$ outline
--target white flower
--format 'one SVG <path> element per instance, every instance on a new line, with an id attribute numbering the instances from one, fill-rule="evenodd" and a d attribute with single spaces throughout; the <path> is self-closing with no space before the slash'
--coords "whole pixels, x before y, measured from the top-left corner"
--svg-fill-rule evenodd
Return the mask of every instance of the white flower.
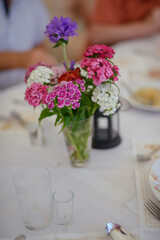
<path id="1" fill-rule="evenodd" d="M 118 91 L 116 87 L 111 83 L 104 83 L 106 84 L 101 84 L 101 85 L 96 87 L 93 92 L 92 101 L 98 103 L 100 107 L 100 111 L 103 111 L 103 115 L 105 115 L 107 116 L 114 113 L 120 106 L 120 103 L 118 101 L 119 97 L 118 95 Z"/>
<path id="2" fill-rule="evenodd" d="M 27 81 L 27 86 L 30 87 L 33 82 L 34 84 L 34 82 L 43 84 L 44 83 L 49 83 L 51 78 L 52 78 L 53 74 L 52 70 L 50 68 L 43 66 L 39 66 L 34 70 L 32 71 Z"/>

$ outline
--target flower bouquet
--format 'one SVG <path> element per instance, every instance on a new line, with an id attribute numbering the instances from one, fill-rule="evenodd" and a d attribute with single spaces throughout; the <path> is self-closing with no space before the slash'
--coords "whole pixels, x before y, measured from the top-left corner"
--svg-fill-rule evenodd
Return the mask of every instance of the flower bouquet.
<path id="1" fill-rule="evenodd" d="M 45 33 L 54 44 L 53 48 L 62 47 L 64 58 L 63 66 L 57 67 L 53 66 L 49 66 L 43 63 L 39 63 L 34 66 L 32 66 L 26 71 L 25 80 L 27 87 L 25 94 L 25 100 L 35 108 L 40 105 L 43 107 L 39 118 L 40 123 L 44 118 L 56 115 L 55 125 L 63 124 L 61 130 L 64 134 L 71 161 L 74 166 L 82 166 L 89 158 L 89 149 L 88 140 L 91 139 L 92 125 L 91 119 L 96 109 L 100 108 L 104 115 L 110 115 L 114 113 L 120 105 L 118 100 L 119 98 L 119 91 L 115 83 L 118 79 L 119 73 L 119 69 L 111 60 L 115 53 L 113 49 L 105 45 L 99 45 L 89 46 L 84 54 L 84 58 L 80 61 L 79 65 L 75 67 L 75 62 L 72 60 L 69 64 L 67 57 L 65 48 L 69 41 L 69 37 L 74 37 L 76 34 L 77 24 L 69 18 L 59 17 L 61 18 L 54 17 L 46 27 Z"/>

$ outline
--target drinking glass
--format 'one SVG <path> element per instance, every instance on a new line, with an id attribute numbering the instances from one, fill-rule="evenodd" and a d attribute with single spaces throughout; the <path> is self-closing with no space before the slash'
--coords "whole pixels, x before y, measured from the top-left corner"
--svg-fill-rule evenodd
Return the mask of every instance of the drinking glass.
<path id="1" fill-rule="evenodd" d="M 62 226 L 65 227 L 69 226 L 72 224 L 73 216 L 73 203 L 74 195 L 72 191 L 67 189 L 62 189 L 54 192 L 53 197 L 53 198 L 54 216 L 57 224 Z"/>
<path id="2" fill-rule="evenodd" d="M 51 175 L 50 173 L 47 169 L 43 168 L 38 168 L 34 167 L 32 168 L 26 168 L 16 173 L 13 179 L 15 186 L 17 197 L 19 204 L 20 212 L 22 216 L 24 223 L 27 228 L 32 230 L 41 229 L 46 227 L 51 223 L 53 215 L 53 203 L 52 196 Z"/>

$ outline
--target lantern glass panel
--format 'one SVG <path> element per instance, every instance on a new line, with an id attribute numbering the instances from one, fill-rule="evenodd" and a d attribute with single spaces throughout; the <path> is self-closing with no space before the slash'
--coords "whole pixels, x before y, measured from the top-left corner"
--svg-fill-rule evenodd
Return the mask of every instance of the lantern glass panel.
<path id="1" fill-rule="evenodd" d="M 93 145 L 92 143 L 93 148 L 102 149 L 111 148 L 117 146 L 121 141 L 121 139 L 119 133 L 119 110 L 115 112 L 112 116 L 104 116 L 102 112 L 99 111 L 99 109 L 95 111 L 94 118 L 94 124 L 93 129 L 94 127 L 93 138 Z"/>

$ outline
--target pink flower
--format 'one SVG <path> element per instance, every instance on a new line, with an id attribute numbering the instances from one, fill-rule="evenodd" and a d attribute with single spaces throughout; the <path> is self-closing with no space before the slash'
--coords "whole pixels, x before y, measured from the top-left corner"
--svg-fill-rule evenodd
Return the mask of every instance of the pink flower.
<path id="1" fill-rule="evenodd" d="M 49 108 L 52 109 L 56 105 L 60 108 L 62 108 L 66 106 L 69 107 L 69 106 L 74 109 L 78 108 L 80 105 L 79 101 L 81 98 L 81 91 L 83 91 L 85 90 L 84 83 L 85 85 L 85 80 L 78 79 L 74 82 L 75 81 L 68 81 L 70 82 L 63 81 L 58 84 L 54 86 L 52 92 L 48 93 L 46 96 L 45 101 Z"/>
<path id="2" fill-rule="evenodd" d="M 81 68 L 83 68 L 83 70 L 86 66 L 90 65 L 90 58 L 84 57 L 86 58 L 83 58 L 80 64 Z"/>
<path id="3" fill-rule="evenodd" d="M 88 78 L 93 80 L 94 85 L 98 86 L 99 85 L 103 82 L 107 81 L 109 79 L 114 76 L 114 71 L 112 69 L 112 65 L 109 61 L 104 58 L 88 58 L 87 61 L 85 57 L 81 62 L 81 67 L 86 70 L 88 74 Z"/>
<path id="4" fill-rule="evenodd" d="M 76 83 L 79 83 L 80 85 L 81 90 L 82 92 L 85 91 L 85 85 L 84 87 L 85 81 L 86 80 L 78 79 L 77 78 Z"/>
<path id="5" fill-rule="evenodd" d="M 70 98 L 66 98 L 65 100 L 65 104 L 66 106 L 70 106 L 71 104 L 72 103 Z"/>
<path id="6" fill-rule="evenodd" d="M 54 104 L 52 100 L 48 105 L 48 108 L 51 109 L 54 107 Z"/>
<path id="7" fill-rule="evenodd" d="M 50 95 L 54 100 L 57 95 L 57 92 L 56 91 L 52 91 L 50 94 Z"/>
<path id="8" fill-rule="evenodd" d="M 69 93 L 69 96 L 73 96 L 75 93 L 75 88 L 71 88 L 68 93 Z"/>
<path id="9" fill-rule="evenodd" d="M 47 104 L 50 104 L 51 100 L 60 108 L 62 108 L 65 106 L 69 107 L 69 106 L 74 109 L 79 107 L 80 105 L 79 101 L 81 98 L 81 94 L 80 89 L 84 90 L 85 87 L 84 86 L 85 81 L 80 79 L 79 79 L 74 82 L 75 81 L 68 81 L 70 82 L 63 81 L 53 87 L 53 91 L 50 93 L 48 95 L 46 99 Z M 52 95 L 53 93 L 53 97 L 52 99 Z"/>
<path id="10" fill-rule="evenodd" d="M 65 100 L 62 98 L 58 98 L 58 106 L 59 108 L 63 108 L 65 105 Z"/>
<path id="11" fill-rule="evenodd" d="M 48 105 L 49 109 L 52 109 L 54 106 L 53 100 L 54 100 L 57 94 L 57 92 L 55 95 L 55 92 L 50 92 L 52 93 L 48 93 L 45 100 L 47 105 Z"/>
<path id="12" fill-rule="evenodd" d="M 112 68 L 112 69 L 114 73 L 112 77 L 113 77 L 113 82 L 118 81 L 118 76 L 120 76 L 119 69 L 117 65 L 114 65 Z"/>
<path id="13" fill-rule="evenodd" d="M 33 83 L 30 87 L 26 89 L 25 96 L 25 100 L 28 101 L 29 104 L 35 107 L 39 106 L 41 103 L 46 104 L 46 99 L 47 93 L 48 95 L 47 88 L 48 86 L 40 84 L 41 83 Z"/>
<path id="14" fill-rule="evenodd" d="M 114 76 L 113 79 L 114 83 L 116 81 L 118 81 L 118 77 L 116 76 Z"/>
<path id="15" fill-rule="evenodd" d="M 119 69 L 120 68 L 116 65 L 114 65 L 112 69 L 114 73 L 118 76 L 120 76 Z"/>
<path id="16" fill-rule="evenodd" d="M 80 107 L 80 103 L 76 101 L 75 101 L 72 106 L 73 109 L 79 108 Z"/>
<path id="17" fill-rule="evenodd" d="M 113 57 L 115 53 L 113 49 L 112 48 L 105 45 L 92 45 L 94 46 L 89 46 L 85 53 L 84 54 L 85 57 L 91 57 L 96 58 L 94 57 L 98 58 L 96 57 L 105 58 L 109 58 L 109 59 L 113 58 Z"/>
<path id="18" fill-rule="evenodd" d="M 69 90 L 68 92 L 67 90 L 66 94 L 66 98 L 69 98 L 67 99 L 71 98 L 72 95 Z"/>
<path id="19" fill-rule="evenodd" d="M 65 98 L 66 94 L 66 91 L 59 91 L 58 94 L 59 97 L 64 98 Z"/>

